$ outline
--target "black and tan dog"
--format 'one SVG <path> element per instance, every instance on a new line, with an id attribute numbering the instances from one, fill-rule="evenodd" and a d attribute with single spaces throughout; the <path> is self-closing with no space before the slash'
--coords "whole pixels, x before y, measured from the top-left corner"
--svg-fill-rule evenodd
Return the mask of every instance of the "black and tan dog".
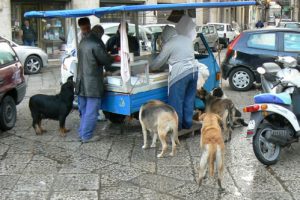
<path id="1" fill-rule="evenodd" d="M 156 147 L 157 135 L 162 143 L 162 152 L 156 156 L 161 157 L 166 153 L 167 147 L 167 134 L 172 131 L 172 138 L 171 136 L 172 144 L 172 151 L 171 156 L 174 156 L 176 152 L 176 145 L 179 145 L 178 134 L 178 117 L 176 111 L 170 106 L 160 101 L 152 100 L 140 107 L 139 118 L 142 128 L 144 140 L 144 144 L 142 148 L 144 149 L 148 147 L 147 140 L 147 132 L 153 133 L 153 139 L 151 147 Z"/>
<path id="2" fill-rule="evenodd" d="M 217 88 L 212 91 L 212 94 L 207 92 L 205 89 L 201 88 L 198 92 L 197 90 L 197 96 L 205 102 L 206 108 L 205 112 L 210 112 L 218 114 L 222 119 L 223 123 L 223 130 L 225 141 L 226 142 L 231 140 L 231 136 L 234 126 L 237 125 L 247 126 L 248 124 L 244 122 L 243 117 L 242 119 L 241 113 L 235 106 L 232 100 L 226 97 L 222 89 L 221 88 Z"/>
<path id="3" fill-rule="evenodd" d="M 32 125 L 35 130 L 36 134 L 39 135 L 46 131 L 41 126 L 42 119 L 50 119 L 59 121 L 60 132 L 61 136 L 65 136 L 69 130 L 65 128 L 65 121 L 71 110 L 72 110 L 74 97 L 74 88 L 73 75 L 67 79 L 67 82 L 62 85 L 60 93 L 56 95 L 50 95 L 38 94 L 31 97 L 29 101 L 29 106 L 31 114 L 33 120 Z"/>

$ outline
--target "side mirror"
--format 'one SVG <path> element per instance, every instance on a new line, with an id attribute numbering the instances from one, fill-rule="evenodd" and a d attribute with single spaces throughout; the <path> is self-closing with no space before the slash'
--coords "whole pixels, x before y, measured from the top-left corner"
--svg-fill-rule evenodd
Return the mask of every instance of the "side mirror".
<path id="1" fill-rule="evenodd" d="M 258 67 L 257 69 L 258 73 L 262 75 L 266 73 L 266 70 L 262 67 Z"/>

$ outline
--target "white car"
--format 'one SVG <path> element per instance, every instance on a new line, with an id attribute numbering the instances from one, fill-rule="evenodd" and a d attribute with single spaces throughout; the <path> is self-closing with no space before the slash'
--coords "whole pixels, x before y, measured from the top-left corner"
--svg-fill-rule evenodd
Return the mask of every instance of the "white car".
<path id="1" fill-rule="evenodd" d="M 225 46 L 226 48 L 230 42 L 237 36 L 234 30 L 231 25 L 232 24 L 226 23 L 207 23 L 210 25 L 214 25 L 216 27 L 218 34 L 219 38 L 219 42 Z"/>
<path id="2" fill-rule="evenodd" d="M 20 60 L 20 61 L 24 67 L 24 70 L 26 74 L 35 74 L 39 73 L 42 67 L 46 67 L 48 64 L 48 55 L 40 48 L 32 46 L 27 46 L 19 45 L 12 41 L 0 36 L 0 37 L 10 43 L 17 55 Z"/>
<path id="3" fill-rule="evenodd" d="M 142 26 L 147 29 L 153 33 L 161 33 L 163 31 L 164 27 L 168 25 L 171 26 L 175 27 L 175 25 L 171 24 L 150 24 L 148 25 L 147 25 Z"/>

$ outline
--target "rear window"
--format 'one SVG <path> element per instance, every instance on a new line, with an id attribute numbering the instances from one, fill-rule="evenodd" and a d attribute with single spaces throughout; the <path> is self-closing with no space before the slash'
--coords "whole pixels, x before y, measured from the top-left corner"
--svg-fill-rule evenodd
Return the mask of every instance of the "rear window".
<path id="1" fill-rule="evenodd" d="M 224 25 L 215 25 L 215 26 L 218 32 L 219 31 L 224 31 Z"/>
<path id="2" fill-rule="evenodd" d="M 11 63 L 15 61 L 16 56 L 14 52 L 8 43 L 4 42 L 0 42 L 0 66 L 3 66 Z"/>
<path id="3" fill-rule="evenodd" d="M 209 33 L 211 34 L 215 32 L 214 30 L 214 26 L 209 26 Z"/>
<path id="4" fill-rule="evenodd" d="M 250 35 L 250 36 L 247 42 L 247 46 L 253 48 L 263 49 L 268 50 L 276 50 L 276 34 L 274 33 L 265 33 L 261 34 L 256 34 Z"/>
<path id="5" fill-rule="evenodd" d="M 294 33 L 284 33 L 284 51 L 291 52 L 300 52 L 300 34 Z"/>

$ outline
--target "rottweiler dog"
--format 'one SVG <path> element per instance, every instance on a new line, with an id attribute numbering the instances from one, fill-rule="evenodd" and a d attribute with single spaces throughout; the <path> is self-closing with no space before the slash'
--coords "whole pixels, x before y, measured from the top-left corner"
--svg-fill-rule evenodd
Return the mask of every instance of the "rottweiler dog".
<path id="1" fill-rule="evenodd" d="M 41 126 L 42 119 L 50 119 L 59 121 L 60 133 L 61 136 L 65 136 L 69 130 L 65 128 L 65 122 L 66 118 L 72 110 L 74 97 L 74 88 L 73 75 L 66 80 L 68 81 L 61 86 L 60 94 L 54 95 L 50 95 L 38 94 L 31 97 L 29 101 L 29 106 L 31 114 L 33 120 L 32 125 L 37 135 L 41 135 L 43 132 L 47 132 Z"/>

